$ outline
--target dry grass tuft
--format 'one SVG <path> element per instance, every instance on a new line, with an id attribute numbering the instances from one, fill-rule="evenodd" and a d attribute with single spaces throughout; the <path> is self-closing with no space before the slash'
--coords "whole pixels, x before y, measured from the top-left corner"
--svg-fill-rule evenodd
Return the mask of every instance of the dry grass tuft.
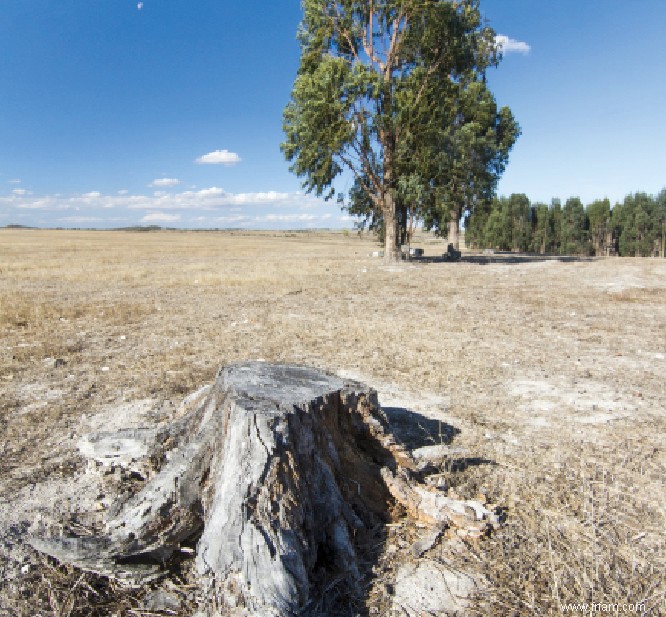
<path id="1" fill-rule="evenodd" d="M 664 580 L 663 557 L 666 553 L 666 545 L 661 528 L 664 512 L 654 491 L 657 487 L 652 478 L 640 488 L 635 481 L 649 470 L 657 472 L 658 467 L 648 452 L 634 457 L 632 443 L 623 443 L 610 457 L 607 448 L 586 447 L 584 456 L 571 456 L 577 445 L 572 443 L 566 450 L 568 457 L 552 466 L 532 465 L 518 473 L 514 468 L 508 472 L 498 488 L 504 490 L 511 486 L 506 526 L 485 546 L 483 558 L 493 584 L 491 594 L 480 603 L 481 614 L 499 614 L 501 607 L 511 608 L 511 615 L 562 614 L 561 607 L 568 604 L 591 603 L 645 604 L 648 614 L 659 614 L 663 606 Z"/>

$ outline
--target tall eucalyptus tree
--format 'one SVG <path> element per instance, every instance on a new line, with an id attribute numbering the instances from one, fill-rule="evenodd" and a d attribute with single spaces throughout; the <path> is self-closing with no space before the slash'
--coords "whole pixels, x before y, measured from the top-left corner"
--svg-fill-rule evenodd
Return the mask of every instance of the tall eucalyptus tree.
<path id="1" fill-rule="evenodd" d="M 299 31 L 302 57 L 289 102 L 284 112 L 284 154 L 307 191 L 331 199 L 335 194 L 334 182 L 345 169 L 355 178 L 348 198 L 350 212 L 365 216 L 371 223 L 384 230 L 385 260 L 399 260 L 399 245 L 409 218 L 417 217 L 439 230 L 449 218 L 456 201 L 470 203 L 481 192 L 485 198 L 489 184 L 479 169 L 502 171 L 506 155 L 494 156 L 491 148 L 509 150 L 519 131 L 508 108 L 498 111 L 484 81 L 486 70 L 500 61 L 494 31 L 483 23 L 478 0 L 303 0 L 304 15 Z M 489 123 L 495 127 L 496 137 L 486 135 Z M 486 109 L 486 119 L 478 123 L 480 112 Z"/>

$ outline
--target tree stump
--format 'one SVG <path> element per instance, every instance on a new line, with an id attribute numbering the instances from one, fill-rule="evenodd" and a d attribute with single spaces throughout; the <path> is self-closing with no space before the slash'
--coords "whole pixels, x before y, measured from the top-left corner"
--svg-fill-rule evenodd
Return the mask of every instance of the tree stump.
<path id="1" fill-rule="evenodd" d="M 373 389 L 306 367 L 251 362 L 221 369 L 213 385 L 186 400 L 180 417 L 164 427 L 89 436 L 81 450 L 96 460 L 113 457 L 145 480 L 133 497 L 119 498 L 106 514 L 102 533 L 96 536 L 48 538 L 35 536 L 31 542 L 36 549 L 83 569 L 140 584 L 160 573 L 173 554 L 196 544 L 196 568 L 206 601 L 218 611 L 261 616 L 295 615 L 336 581 L 349 594 L 358 593 L 368 554 L 365 537 L 388 521 L 397 502 L 416 514 L 424 503 L 423 518 L 438 525 L 457 524 L 467 516 L 474 530 L 482 528 L 489 512 L 468 502 L 463 506 L 434 495 L 435 489 L 414 485 L 410 470 L 418 470 L 410 454 L 392 436 Z"/>
<path id="2" fill-rule="evenodd" d="M 192 410 L 174 423 L 157 431 L 130 431 L 92 437 L 87 443 L 112 444 L 113 452 L 141 452 L 157 469 L 137 494 L 110 509 L 103 537 L 33 538 L 32 546 L 58 559 L 101 574 L 140 583 L 152 576 L 186 540 L 198 536 L 196 565 L 203 582 L 219 606 L 243 607 L 254 615 L 292 615 L 304 606 L 319 586 L 340 575 L 352 590 L 360 579 L 358 536 L 365 530 L 386 521 L 392 500 L 379 471 L 385 466 L 394 470 L 410 457 L 391 438 L 373 390 L 312 369 L 255 362 L 223 368 L 206 395 Z"/>

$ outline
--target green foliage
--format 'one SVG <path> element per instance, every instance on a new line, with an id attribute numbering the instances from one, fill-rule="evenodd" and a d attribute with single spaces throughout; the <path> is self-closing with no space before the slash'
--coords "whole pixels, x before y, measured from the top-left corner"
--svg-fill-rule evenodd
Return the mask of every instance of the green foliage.
<path id="1" fill-rule="evenodd" d="M 663 214 L 660 215 L 659 198 L 655 199 L 644 193 L 638 193 L 626 196 L 624 202 L 616 206 L 613 211 L 613 223 L 619 230 L 619 250 L 621 255 L 632 256 L 650 256 L 660 253 L 663 236 Z"/>
<path id="2" fill-rule="evenodd" d="M 548 204 L 539 203 L 532 207 L 532 216 L 533 224 L 531 237 L 529 245 L 531 252 L 540 253 L 552 252 L 553 248 L 553 244 L 555 241 L 554 218 Z"/>
<path id="3" fill-rule="evenodd" d="M 578 197 L 569 198 L 562 208 L 560 199 L 553 199 L 551 205 L 537 204 L 532 206 L 525 195 L 519 194 L 494 199 L 486 206 L 477 208 L 466 224 L 468 245 L 473 248 L 492 248 L 509 251 L 528 251 L 543 254 L 578 255 L 665 256 L 666 249 L 666 188 L 658 196 L 652 197 L 644 193 L 629 195 L 612 209 L 608 199 L 596 200 L 585 208 Z"/>
<path id="4" fill-rule="evenodd" d="M 590 250 L 589 243 L 589 222 L 586 216 L 585 208 L 579 198 L 574 197 L 567 200 L 562 211 L 561 240 L 560 245 L 560 254 L 567 255 L 589 255 Z"/>
<path id="5" fill-rule="evenodd" d="M 476 208 L 473 215 L 466 217 L 466 241 L 470 247 L 490 247 L 503 251 L 514 250 L 526 251 L 530 250 L 531 232 L 533 214 L 529 200 L 525 194 L 513 194 L 509 197 L 496 198 Z"/>
<path id="6" fill-rule="evenodd" d="M 611 208 L 609 199 L 596 200 L 588 206 L 587 213 L 589 224 L 590 239 L 592 247 L 592 253 L 595 255 L 603 255 L 611 251 L 612 239 Z"/>
<path id="7" fill-rule="evenodd" d="M 281 148 L 306 190 L 329 199 L 335 194 L 334 182 L 345 169 L 353 174 L 354 185 L 342 202 L 363 224 L 385 232 L 388 251 L 394 252 L 415 217 L 425 222 L 426 227 L 441 231 L 451 217 L 489 201 L 520 130 L 508 108 L 498 109 L 485 81 L 485 70 L 499 62 L 493 31 L 484 25 L 477 0 L 303 0 L 304 17 L 299 30 L 302 57 L 290 100 L 284 112 L 285 141 Z"/>

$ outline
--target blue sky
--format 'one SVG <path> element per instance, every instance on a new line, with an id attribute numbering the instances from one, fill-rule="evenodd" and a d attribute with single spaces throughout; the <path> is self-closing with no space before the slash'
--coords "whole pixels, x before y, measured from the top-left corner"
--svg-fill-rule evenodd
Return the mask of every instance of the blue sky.
<path id="1" fill-rule="evenodd" d="M 298 0 L 143 0 L 1 0 L 0 11 L 0 224 L 78 227 L 111 227 L 138 224 L 154 224 L 181 227 L 241 227 L 264 228 L 334 227 L 351 225 L 335 203 L 324 203 L 300 192 L 300 180 L 292 175 L 280 152 L 282 115 L 297 68 L 299 50 L 295 35 L 301 13 Z M 637 189 L 654 194 L 666 186 L 666 46 L 663 41 L 666 0 L 622 1 L 618 0 L 480 0 L 484 16 L 507 41 L 503 63 L 488 78 L 499 104 L 509 104 L 524 130 L 499 187 L 499 193 L 524 192 L 535 202 L 578 195 L 585 203 L 604 196 L 614 202 Z M 344 179 L 336 189 L 347 189 Z"/>

